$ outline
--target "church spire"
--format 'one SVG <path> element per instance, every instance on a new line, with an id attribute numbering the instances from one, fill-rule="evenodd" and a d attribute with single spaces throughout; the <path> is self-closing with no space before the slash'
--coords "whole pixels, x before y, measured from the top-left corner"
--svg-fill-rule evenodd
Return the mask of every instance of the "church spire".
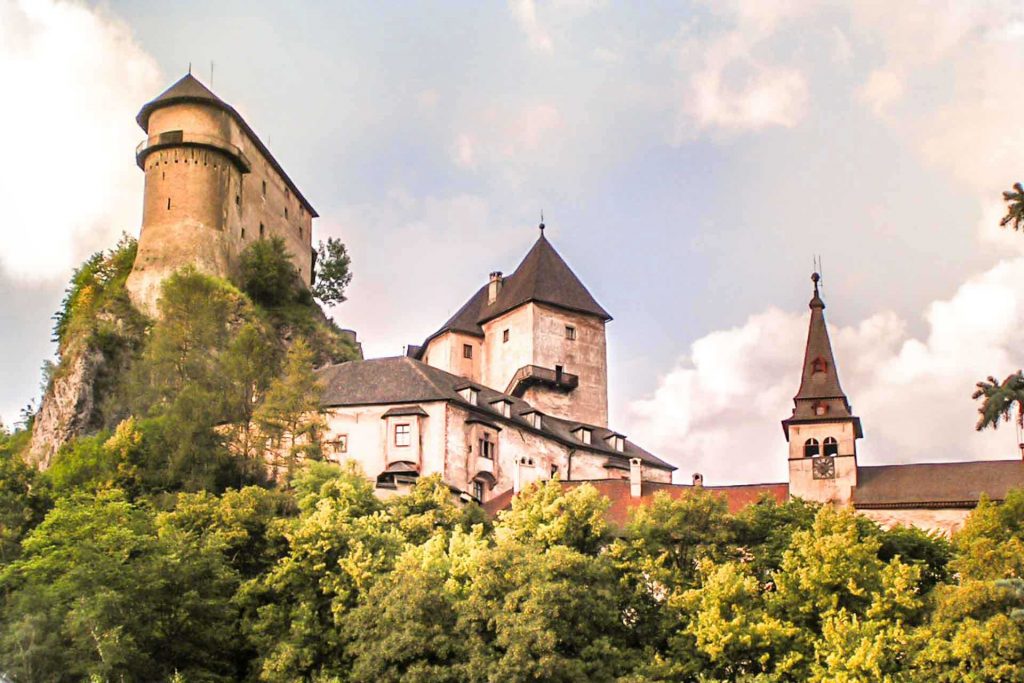
<path id="1" fill-rule="evenodd" d="M 825 304 L 820 295 L 819 287 L 820 275 L 816 272 L 812 275 L 813 295 L 808 305 L 811 312 L 799 390 L 794 398 L 793 416 L 783 423 L 788 432 L 788 423 L 795 421 L 807 422 L 832 421 L 839 419 L 852 419 L 856 421 L 856 432 L 860 432 L 860 420 L 853 416 L 849 402 L 841 387 L 824 314 Z"/>

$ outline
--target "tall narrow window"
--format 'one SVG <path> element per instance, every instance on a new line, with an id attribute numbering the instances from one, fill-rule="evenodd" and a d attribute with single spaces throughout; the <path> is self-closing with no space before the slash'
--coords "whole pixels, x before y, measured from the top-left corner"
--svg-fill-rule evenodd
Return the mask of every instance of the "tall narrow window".
<path id="1" fill-rule="evenodd" d="M 473 349 L 472 345 L 468 344 L 463 344 L 463 358 L 468 359 L 472 359 L 473 355 Z"/>
<path id="2" fill-rule="evenodd" d="M 823 454 L 826 456 L 837 456 L 839 447 L 838 442 L 834 437 L 826 437 L 823 442 Z"/>
<path id="3" fill-rule="evenodd" d="M 503 342 L 508 342 L 509 340 L 510 333 L 508 329 L 504 329 L 506 330 L 503 330 L 502 338 Z"/>
<path id="4" fill-rule="evenodd" d="M 815 457 L 820 455 L 819 443 L 817 439 L 811 438 L 805 441 L 804 452 L 805 457 Z"/>
<path id="5" fill-rule="evenodd" d="M 411 430 L 409 424 L 395 424 L 394 442 L 396 447 L 408 447 L 411 442 Z"/>
<path id="6" fill-rule="evenodd" d="M 240 206 L 241 204 L 241 199 L 239 194 L 236 194 L 235 200 L 236 206 Z"/>
<path id="7" fill-rule="evenodd" d="M 244 226 L 242 229 L 241 227 L 241 238 L 244 239 L 245 239 L 246 233 Z"/>
<path id="8" fill-rule="evenodd" d="M 575 326 L 569 325 L 565 325 L 565 336 L 567 340 L 576 340 L 577 336 L 577 331 Z"/>
<path id="9" fill-rule="evenodd" d="M 262 192 L 263 196 L 266 196 L 267 189 L 267 185 L 266 180 L 262 181 Z"/>
<path id="10" fill-rule="evenodd" d="M 171 199 L 172 198 L 168 197 L 167 202 L 167 210 L 170 210 L 171 208 Z"/>
<path id="11" fill-rule="evenodd" d="M 265 228 L 263 223 L 260 223 L 259 228 L 259 239 L 263 239 L 265 235 Z"/>
<path id="12" fill-rule="evenodd" d="M 289 215 L 288 208 L 289 207 L 285 207 L 284 210 L 284 215 L 286 219 L 287 219 Z"/>
<path id="13" fill-rule="evenodd" d="M 473 497 L 478 501 L 482 501 L 484 493 L 484 487 L 482 482 L 478 480 L 474 480 L 472 484 L 473 488 Z"/>
<path id="14" fill-rule="evenodd" d="M 479 440 L 479 456 L 490 460 L 494 459 L 496 444 L 492 439 L 491 435 L 485 432 L 483 436 Z"/>

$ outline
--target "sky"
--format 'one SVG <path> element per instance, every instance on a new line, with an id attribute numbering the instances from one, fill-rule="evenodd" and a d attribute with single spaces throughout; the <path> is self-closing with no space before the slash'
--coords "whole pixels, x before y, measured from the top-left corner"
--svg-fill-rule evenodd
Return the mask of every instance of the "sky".
<path id="1" fill-rule="evenodd" d="M 608 326 L 611 425 L 679 467 L 680 481 L 699 470 L 708 484 L 784 480 L 786 445 L 779 422 L 792 412 L 806 332 L 812 259 L 820 255 L 828 319 L 842 384 L 865 428 L 859 458 L 865 464 L 1020 457 L 1013 428 L 977 433 L 973 383 L 1024 367 L 1024 235 L 1000 229 L 1001 192 L 1022 176 L 1024 12 L 1018 2 L 675 2 L 617 3 L 588 0 L 477 2 L 208 2 L 0 0 L 0 126 L 6 133 L 0 186 L 0 416 L 8 426 L 39 393 L 40 365 L 53 354 L 50 320 L 75 265 L 140 226 L 143 179 L 132 154 L 143 135 L 133 115 L 189 69 L 242 113 L 317 209 L 314 238 L 340 237 L 352 253 L 354 276 L 347 301 L 329 312 L 341 326 L 357 329 L 368 357 L 394 355 L 433 332 L 495 270 L 511 272 L 535 239 L 541 210 L 554 245 L 614 319 Z"/>

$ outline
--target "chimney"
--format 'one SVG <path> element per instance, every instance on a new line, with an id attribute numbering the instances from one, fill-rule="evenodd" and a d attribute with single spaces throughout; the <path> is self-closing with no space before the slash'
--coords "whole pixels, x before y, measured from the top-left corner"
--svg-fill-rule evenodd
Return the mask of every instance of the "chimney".
<path id="1" fill-rule="evenodd" d="M 692 483 L 694 487 L 703 487 L 703 475 L 700 473 L 694 473 L 692 476 Z"/>
<path id="2" fill-rule="evenodd" d="M 640 498 L 642 495 L 642 471 L 641 460 L 638 458 L 630 458 L 630 494 L 631 498 Z"/>
<path id="3" fill-rule="evenodd" d="M 491 273 L 490 272 L 488 288 L 488 305 L 493 304 L 496 300 L 503 284 L 502 271 L 496 271 Z"/>

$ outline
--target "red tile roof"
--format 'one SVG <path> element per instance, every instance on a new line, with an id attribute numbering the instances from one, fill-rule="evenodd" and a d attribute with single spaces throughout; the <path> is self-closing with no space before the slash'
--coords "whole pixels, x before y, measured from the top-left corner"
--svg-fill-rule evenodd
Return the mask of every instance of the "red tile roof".
<path id="1" fill-rule="evenodd" d="M 693 490 L 694 486 L 644 481 L 642 489 L 642 495 L 634 499 L 630 494 L 630 482 L 625 479 L 610 479 L 606 480 L 578 481 L 561 482 L 564 488 L 569 489 L 584 484 L 590 484 L 602 495 L 611 501 L 606 517 L 608 522 L 614 526 L 621 527 L 628 523 L 632 510 L 640 506 L 649 505 L 657 492 L 664 492 L 672 498 L 678 499 Z M 784 483 L 723 486 L 709 486 L 704 489 L 721 496 L 727 501 L 729 513 L 735 513 L 756 502 L 765 494 L 779 503 L 785 502 L 789 496 L 788 484 Z M 513 495 L 511 490 L 507 490 L 484 504 L 485 511 L 493 517 L 499 512 L 510 507 Z"/>

